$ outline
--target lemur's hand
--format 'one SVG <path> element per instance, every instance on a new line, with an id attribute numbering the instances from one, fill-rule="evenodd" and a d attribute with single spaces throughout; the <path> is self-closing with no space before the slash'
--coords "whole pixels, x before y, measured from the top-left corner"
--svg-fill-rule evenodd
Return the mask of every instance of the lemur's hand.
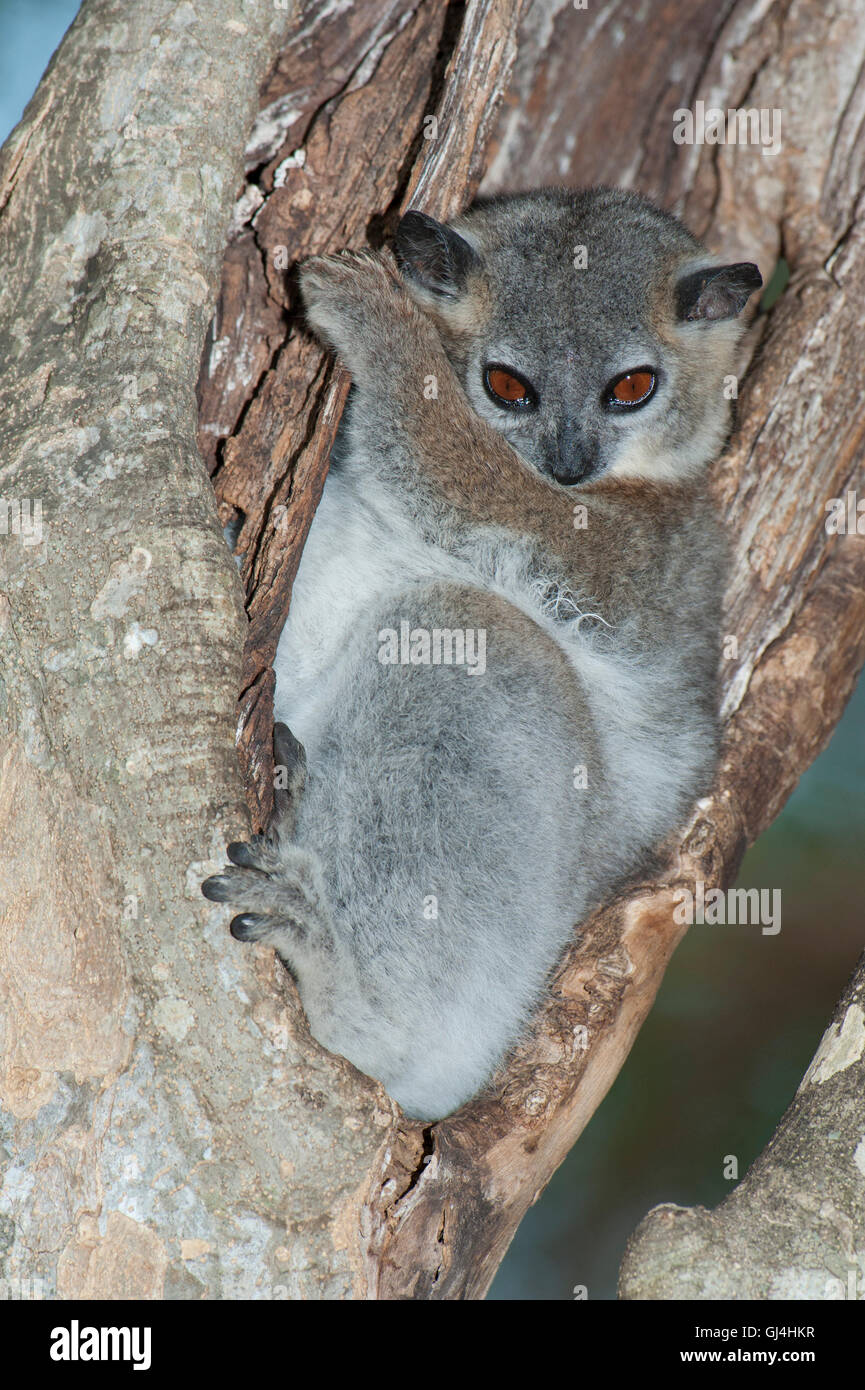
<path id="1" fill-rule="evenodd" d="M 231 921 L 231 933 L 238 941 L 271 943 L 288 963 L 300 961 L 312 950 L 333 951 L 332 930 L 320 863 L 316 854 L 292 843 L 299 806 L 306 780 L 306 758 L 304 749 L 284 723 L 274 724 L 274 766 L 283 772 L 282 785 L 276 789 L 273 813 L 266 835 L 253 835 L 249 841 L 237 841 L 226 847 L 230 863 L 221 874 L 209 877 L 202 883 L 203 896 L 216 903 L 230 902 L 241 911 Z"/>
<path id="2" fill-rule="evenodd" d="M 434 370 L 429 364 L 432 357 L 445 357 L 434 325 L 418 310 L 398 277 L 392 262 L 368 252 L 342 251 L 339 255 L 312 257 L 300 266 L 300 285 L 308 322 L 322 340 L 337 350 L 354 377 L 362 382 L 382 374 L 391 381 L 406 366 L 421 381 L 424 371 Z"/>
<path id="3" fill-rule="evenodd" d="M 477 414 L 468 401 L 447 354 L 434 319 L 415 302 L 390 260 L 372 253 L 345 251 L 338 255 L 310 258 L 300 268 L 300 283 L 309 322 L 322 339 L 336 348 L 351 372 L 357 392 L 352 414 L 354 430 L 367 441 L 357 456 L 399 459 L 400 473 L 424 478 L 451 507 L 478 519 L 483 509 L 469 497 L 477 485 L 488 495 L 492 483 L 506 496 L 518 474 L 524 485 L 523 468 L 506 439 Z"/>

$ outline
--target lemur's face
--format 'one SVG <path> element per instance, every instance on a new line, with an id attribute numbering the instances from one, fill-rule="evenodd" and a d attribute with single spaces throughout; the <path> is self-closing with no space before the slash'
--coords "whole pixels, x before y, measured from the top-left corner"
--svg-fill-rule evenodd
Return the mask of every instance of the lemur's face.
<path id="1" fill-rule="evenodd" d="M 754 264 L 723 266 L 711 258 L 682 226 L 641 199 L 619 190 L 602 189 L 576 193 L 550 192 L 547 199 L 513 197 L 479 205 L 447 228 L 417 212 L 405 215 L 394 245 L 401 272 L 419 305 L 435 320 L 473 409 L 506 437 L 524 461 L 561 486 L 572 487 L 604 474 L 662 481 L 688 477 L 718 454 L 728 430 L 739 313 L 762 280 Z"/>

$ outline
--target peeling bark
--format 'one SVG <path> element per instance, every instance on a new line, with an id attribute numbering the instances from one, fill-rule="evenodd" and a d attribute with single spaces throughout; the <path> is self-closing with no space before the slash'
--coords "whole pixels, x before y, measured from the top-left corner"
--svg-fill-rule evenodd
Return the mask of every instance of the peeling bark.
<path id="1" fill-rule="evenodd" d="M 445 0 L 390 0 L 354 7 L 351 31 L 326 3 L 309 5 L 307 21 L 287 46 L 267 87 L 268 105 L 248 148 L 247 163 L 257 162 L 240 198 L 217 311 L 200 377 L 201 448 L 212 469 L 222 520 L 241 522 L 236 547 L 247 592 L 250 629 L 245 654 L 239 736 L 253 821 L 260 826 L 268 817 L 272 789 L 273 660 L 303 545 L 326 477 L 328 457 L 347 394 L 348 379 L 297 324 L 298 296 L 286 265 L 336 247 L 379 246 L 405 206 L 420 199 L 433 215 L 451 216 L 471 198 L 480 178 L 494 111 L 516 52 L 511 30 L 523 0 L 448 6 Z M 251 224 L 240 222 L 252 206 Z"/>

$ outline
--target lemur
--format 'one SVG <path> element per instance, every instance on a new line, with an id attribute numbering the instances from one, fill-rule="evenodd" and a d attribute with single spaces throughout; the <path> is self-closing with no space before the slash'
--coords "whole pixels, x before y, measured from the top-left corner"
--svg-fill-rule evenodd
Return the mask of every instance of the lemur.
<path id="1" fill-rule="evenodd" d="M 580 921 L 615 885 L 642 869 L 712 780 L 717 754 L 717 675 L 725 552 L 722 528 L 707 499 L 705 472 L 726 441 L 741 312 L 762 279 L 753 263 L 722 264 L 671 216 L 630 191 L 551 189 L 481 201 L 447 226 L 416 210 L 402 217 L 394 242 L 395 261 L 365 252 L 311 258 L 299 271 L 307 320 L 321 340 L 337 350 L 353 376 L 350 404 L 303 556 L 275 661 L 276 763 L 286 771 L 267 834 L 227 847 L 232 866 L 203 885 L 208 898 L 235 903 L 234 937 L 272 944 L 295 976 L 314 1037 L 379 1081 L 410 1116 L 437 1120 L 483 1089 L 530 1023 L 548 980 Z"/>

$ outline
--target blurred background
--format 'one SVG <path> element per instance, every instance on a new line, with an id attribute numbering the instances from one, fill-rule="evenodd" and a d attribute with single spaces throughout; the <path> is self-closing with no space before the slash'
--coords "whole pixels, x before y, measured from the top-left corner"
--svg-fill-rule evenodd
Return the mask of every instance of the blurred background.
<path id="1" fill-rule="evenodd" d="M 524 1220 L 494 1282 L 490 1298 L 502 1300 L 570 1300 L 575 1286 L 585 1286 L 590 1299 L 614 1299 L 618 1267 L 627 1237 L 652 1205 L 664 1201 L 715 1206 L 733 1186 L 723 1175 L 728 1155 L 736 1156 L 740 1178 L 767 1142 L 792 1097 L 863 946 L 865 914 L 859 900 L 865 841 L 865 685 L 861 680 L 828 748 L 803 777 L 780 817 L 746 856 L 737 885 L 782 891 L 782 928 L 777 936 L 765 936 L 754 926 L 693 926 L 675 955 L 654 1008 L 612 1090 L 573 1151 Z M 78 6 L 78 0 L 0 0 L 0 141 L 13 129 Z"/>

